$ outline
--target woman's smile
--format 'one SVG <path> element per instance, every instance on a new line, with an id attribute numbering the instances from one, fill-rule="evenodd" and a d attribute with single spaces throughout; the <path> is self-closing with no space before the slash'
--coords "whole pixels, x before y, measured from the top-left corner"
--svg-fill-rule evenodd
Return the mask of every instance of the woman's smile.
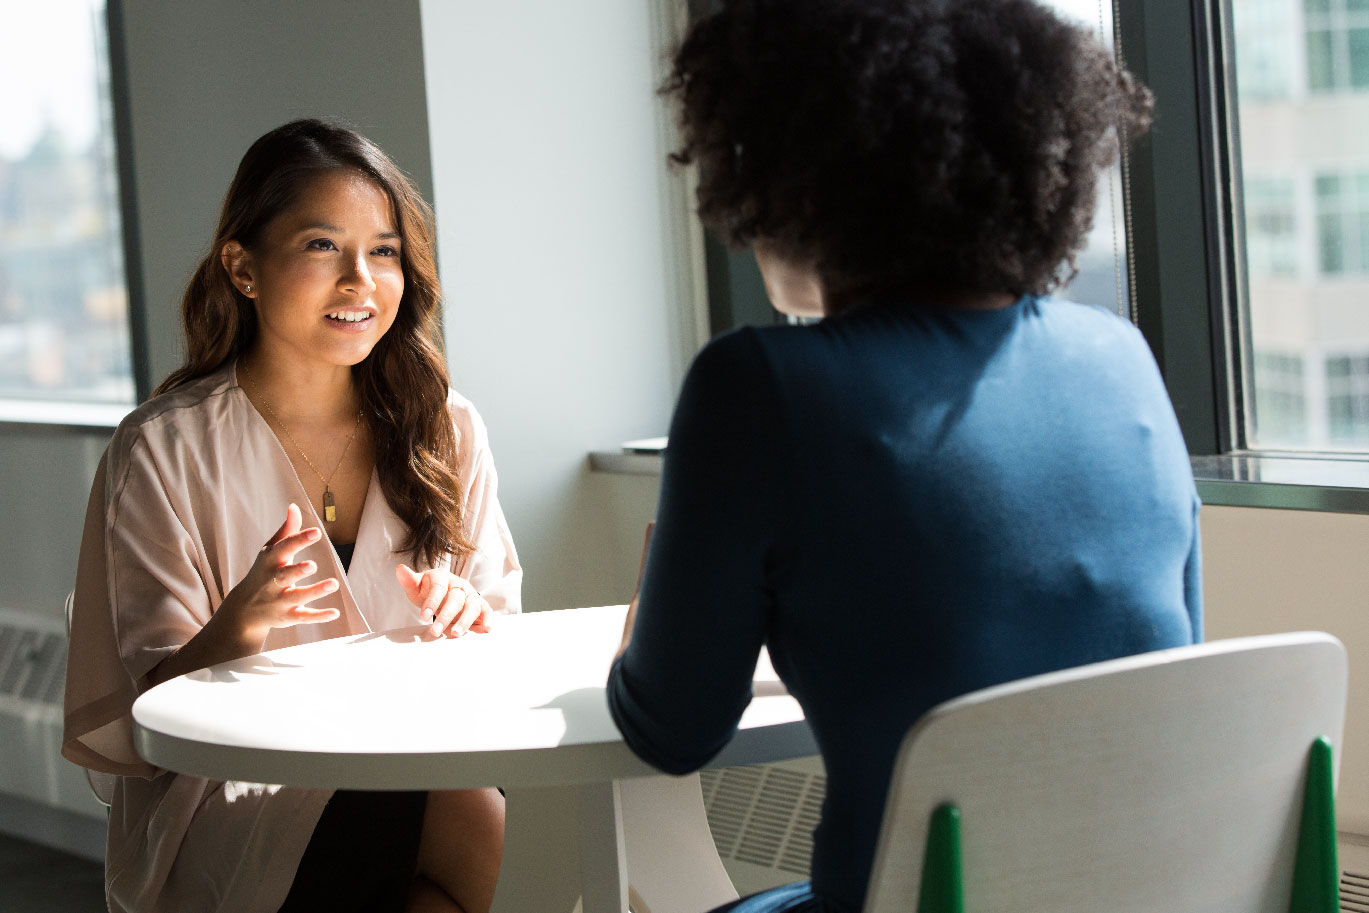
<path id="1" fill-rule="evenodd" d="M 337 330 L 344 332 L 360 332 L 368 329 L 373 322 L 376 315 L 374 311 L 349 308 L 331 312 L 325 315 L 325 320 Z"/>

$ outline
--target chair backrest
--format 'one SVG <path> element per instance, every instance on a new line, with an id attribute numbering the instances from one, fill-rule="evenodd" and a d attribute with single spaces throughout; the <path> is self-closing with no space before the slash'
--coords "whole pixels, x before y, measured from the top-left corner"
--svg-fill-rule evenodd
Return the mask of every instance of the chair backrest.
<path id="1" fill-rule="evenodd" d="M 1337 772 L 1347 690 L 1347 659 L 1340 641 L 1319 632 L 1236 639 L 1155 652 L 1042 675 L 964 695 L 934 708 L 911 729 L 901 746 L 889 793 L 864 913 L 890 913 L 917 909 L 929 825 L 935 811 L 949 803 L 958 808 L 964 908 L 967 913 L 1010 911 L 1165 913 L 1288 913 L 1310 747 L 1320 735 L 1331 741 L 1328 794 Z"/>
<path id="2" fill-rule="evenodd" d="M 85 772 L 88 783 L 97 801 L 108 808 L 111 804 L 115 785 L 117 779 L 115 775 L 85 768 Z M 64 612 L 68 637 L 70 637 L 74 599 L 74 592 L 68 592 L 64 602 Z"/>

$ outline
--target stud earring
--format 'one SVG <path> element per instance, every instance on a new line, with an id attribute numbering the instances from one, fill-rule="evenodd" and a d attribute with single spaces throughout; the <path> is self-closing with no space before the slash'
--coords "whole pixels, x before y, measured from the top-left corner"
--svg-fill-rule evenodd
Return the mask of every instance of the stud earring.
<path id="1" fill-rule="evenodd" d="M 244 286 L 244 293 L 251 293 L 253 288 L 250 284 Z"/>

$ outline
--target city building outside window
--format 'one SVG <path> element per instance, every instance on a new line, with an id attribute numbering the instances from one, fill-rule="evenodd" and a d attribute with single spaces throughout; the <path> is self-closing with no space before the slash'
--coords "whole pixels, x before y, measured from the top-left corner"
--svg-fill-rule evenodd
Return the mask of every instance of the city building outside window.
<path id="1" fill-rule="evenodd" d="M 1247 261 L 1251 277 L 1294 276 L 1298 273 L 1299 250 L 1297 225 L 1295 182 L 1292 178 L 1248 177 L 1244 183 L 1245 218 L 1247 245 Z"/>
<path id="2" fill-rule="evenodd" d="M 1300 355 L 1255 351 L 1256 383 L 1255 400 L 1257 421 L 1265 440 L 1271 443 L 1296 443 L 1305 439 L 1307 434 L 1306 388 L 1303 359 Z"/>
<path id="3" fill-rule="evenodd" d="M 1369 88 L 1369 3 L 1364 0 L 1303 0 L 1305 26 L 1308 84 L 1313 91 L 1323 92 Z"/>
<path id="4" fill-rule="evenodd" d="M 13 9 L 0 33 L 0 73 L 11 90 L 0 95 L 0 180 L 0 401 L 29 400 L 131 405 L 135 401 L 110 93 L 110 76 L 103 0 L 49 0 Z"/>
<path id="5" fill-rule="evenodd" d="M 1242 318 L 1250 354 L 1244 385 L 1244 445 L 1250 449 L 1301 451 L 1369 451 L 1369 0 L 1230 0 L 1238 141 L 1233 150 L 1240 174 L 1248 290 Z"/>
<path id="6" fill-rule="evenodd" d="M 1301 60 L 1300 49 L 1289 41 L 1289 34 L 1295 34 L 1300 25 L 1294 4 L 1286 0 L 1242 0 L 1239 4 L 1240 13 L 1233 24 L 1236 42 L 1240 50 L 1237 60 L 1239 86 L 1244 99 L 1273 99 L 1287 97 L 1304 84 L 1299 75 Z"/>
<path id="7" fill-rule="evenodd" d="M 1369 272 L 1369 171 L 1352 175 L 1318 175 L 1315 179 L 1318 259 L 1321 273 L 1332 275 Z"/>
<path id="8" fill-rule="evenodd" d="M 1362 448 L 1369 446 L 1369 354 L 1349 356 L 1339 355 L 1327 358 L 1325 365 L 1329 436 L 1334 443 Z"/>

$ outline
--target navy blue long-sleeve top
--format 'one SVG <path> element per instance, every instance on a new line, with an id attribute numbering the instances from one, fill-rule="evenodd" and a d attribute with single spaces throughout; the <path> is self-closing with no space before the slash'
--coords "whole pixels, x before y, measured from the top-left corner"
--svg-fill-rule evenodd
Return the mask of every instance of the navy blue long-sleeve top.
<path id="1" fill-rule="evenodd" d="M 687 375 L 671 426 L 655 532 L 649 546 L 632 643 L 610 672 L 609 701 L 614 718 L 633 751 L 660 769 L 681 774 L 704 765 L 729 740 L 751 696 L 751 677 L 760 647 L 767 644 L 774 666 L 807 715 L 824 759 L 828 786 L 812 862 L 813 891 L 828 909 L 856 913 L 862 905 L 896 748 L 920 714 L 950 697 L 1010 679 L 1201 639 L 1198 503 L 1189 462 L 1172 408 L 1149 350 L 1130 323 L 1093 307 L 1026 297 L 1001 311 L 956 310 L 893 304 L 868 305 L 812 326 L 737 330 L 701 350 Z"/>

